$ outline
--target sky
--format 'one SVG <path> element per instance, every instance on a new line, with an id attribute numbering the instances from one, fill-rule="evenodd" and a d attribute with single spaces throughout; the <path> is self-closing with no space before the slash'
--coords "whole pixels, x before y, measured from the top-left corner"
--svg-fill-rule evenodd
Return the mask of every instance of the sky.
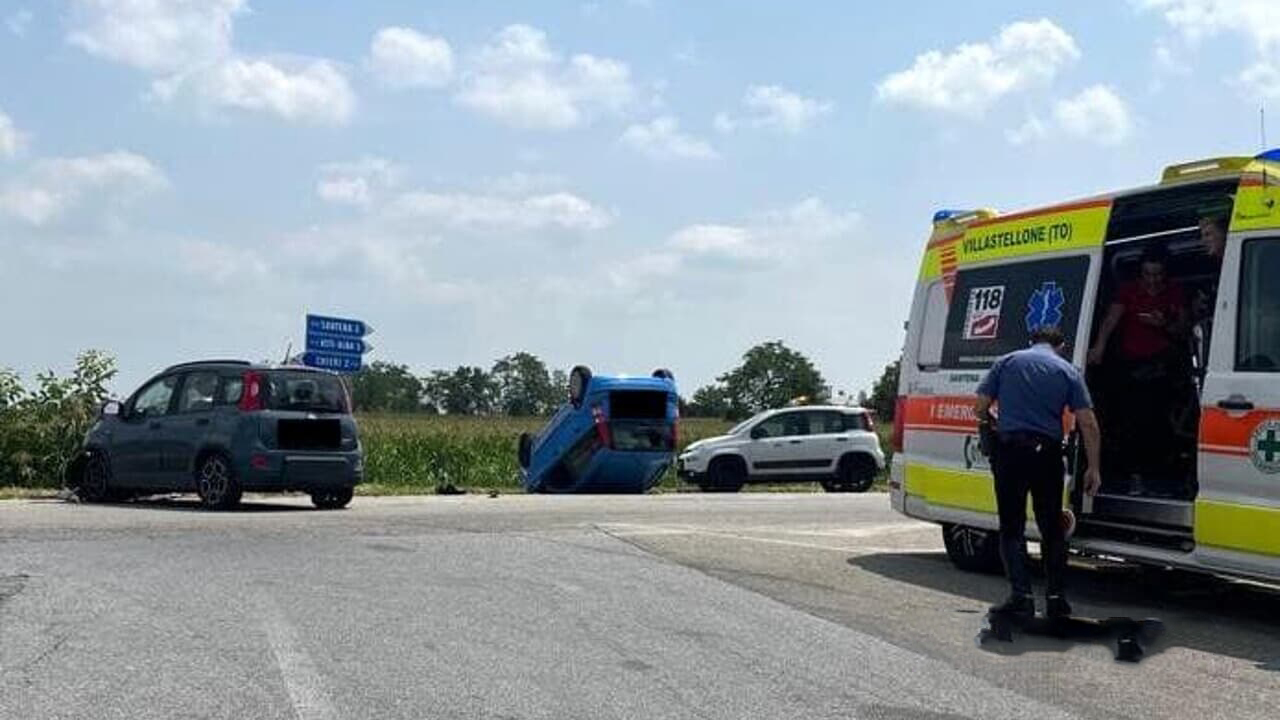
<path id="1" fill-rule="evenodd" d="M 369 359 L 404 363 L 417 372 L 479 364 L 525 349 L 558 368 L 587 363 L 599 373 L 638 374 L 669 366 L 686 396 L 736 364 L 748 346 L 777 338 L 812 358 L 837 392 L 865 390 L 897 353 L 932 212 L 940 208 L 1021 208 L 1156 182 L 1165 165 L 1199 158 L 1257 153 L 1263 142 L 1259 110 L 1269 103 L 1280 118 L 1280 2 L 1261 0 L 1004 1 L 895 3 L 632 0 L 434 3 L 235 0 L 0 0 L 0 306 L 5 314 L 0 363 L 24 374 L 69 368 L 78 351 L 99 347 L 118 357 L 121 394 L 169 363 L 204 357 L 279 358 L 302 342 L 306 312 L 360 318 L 375 327 Z M 1280 146 L 1280 120 L 1267 129 Z"/>

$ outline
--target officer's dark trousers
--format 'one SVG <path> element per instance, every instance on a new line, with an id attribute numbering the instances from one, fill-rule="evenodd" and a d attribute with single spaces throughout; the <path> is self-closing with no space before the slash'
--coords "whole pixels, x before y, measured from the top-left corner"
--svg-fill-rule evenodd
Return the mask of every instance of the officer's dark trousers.
<path id="1" fill-rule="evenodd" d="M 1066 567 L 1066 545 L 1060 518 L 1062 510 L 1064 469 L 1061 440 L 1027 433 L 1001 433 L 992 461 L 1000 524 L 1000 550 L 1007 576 L 1015 593 L 1031 595 L 1031 583 L 1026 564 L 1025 534 L 1027 494 L 1031 495 L 1034 515 L 1042 538 L 1042 551 L 1047 579 L 1047 594 L 1063 593 Z"/>

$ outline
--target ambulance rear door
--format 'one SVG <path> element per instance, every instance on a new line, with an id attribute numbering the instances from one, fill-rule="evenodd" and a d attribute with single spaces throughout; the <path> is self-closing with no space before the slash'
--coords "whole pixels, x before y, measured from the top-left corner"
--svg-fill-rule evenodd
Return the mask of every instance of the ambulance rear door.
<path id="1" fill-rule="evenodd" d="M 1231 233 L 1228 241 L 1214 317 L 1209 364 L 1203 394 L 1198 467 L 1199 487 L 1195 505 L 1194 534 L 1197 560 L 1210 568 L 1280 579 L 1280 226 L 1274 228 Z"/>

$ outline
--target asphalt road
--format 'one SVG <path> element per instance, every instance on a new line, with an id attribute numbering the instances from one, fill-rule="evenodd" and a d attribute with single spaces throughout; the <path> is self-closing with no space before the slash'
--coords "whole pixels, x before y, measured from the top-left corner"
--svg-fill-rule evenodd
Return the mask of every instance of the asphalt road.
<path id="1" fill-rule="evenodd" d="M 891 514 L 885 496 L 749 494 L 737 496 L 358 498 L 349 511 L 315 512 L 302 498 L 252 502 L 240 513 L 210 514 L 173 500 L 100 507 L 46 502 L 0 502 L 0 719 L 54 718 L 700 718 L 904 718 L 1274 718 L 1280 703 L 1280 596 L 1265 588 L 1176 574 L 1115 567 L 1077 567 L 1073 575 L 1077 612 L 1092 615 L 1160 616 L 1167 629 L 1140 665 L 1116 664 L 1107 644 L 1032 638 L 981 650 L 973 642 L 985 605 L 1002 594 L 1002 580 L 956 572 L 941 553 L 938 529 Z"/>

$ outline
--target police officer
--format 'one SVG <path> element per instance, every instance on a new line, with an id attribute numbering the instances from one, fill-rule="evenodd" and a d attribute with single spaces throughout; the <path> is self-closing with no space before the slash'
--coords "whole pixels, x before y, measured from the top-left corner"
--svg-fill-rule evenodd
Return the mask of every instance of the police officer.
<path id="1" fill-rule="evenodd" d="M 1058 327 L 1040 327 L 1031 332 L 1031 347 L 1000 357 L 979 385 L 976 409 L 982 434 L 989 438 L 1000 524 L 1000 551 L 1013 592 L 1003 604 L 991 607 L 992 611 L 1028 616 L 1036 613 L 1025 556 L 1026 501 L 1030 491 L 1036 520 L 1040 531 L 1047 578 L 1046 616 L 1063 618 L 1072 612 L 1063 592 L 1067 560 L 1064 530 L 1060 522 L 1063 497 L 1063 410 L 1072 409 L 1085 443 L 1088 467 L 1084 477 L 1084 491 L 1091 496 L 1100 488 L 1099 461 L 1100 431 L 1087 388 L 1078 370 L 1061 356 L 1066 341 Z M 991 412 L 994 405 L 998 419 Z"/>

